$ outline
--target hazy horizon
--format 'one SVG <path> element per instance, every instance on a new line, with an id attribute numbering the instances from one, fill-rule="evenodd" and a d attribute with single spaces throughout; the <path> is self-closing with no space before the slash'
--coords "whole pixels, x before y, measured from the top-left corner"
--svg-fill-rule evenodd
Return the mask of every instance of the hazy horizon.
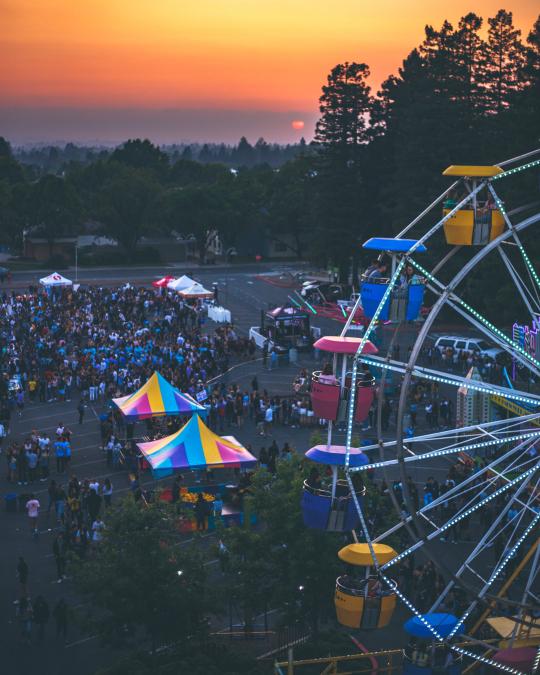
<path id="1" fill-rule="evenodd" d="M 298 143 L 303 136 L 308 143 L 312 138 L 317 114 L 304 111 L 185 109 L 100 108 L 0 107 L 0 134 L 6 137 L 13 146 L 44 143 L 71 142 L 86 145 L 94 144 L 116 145 L 132 138 L 148 138 L 156 144 L 191 143 L 218 143 L 235 144 L 244 135 L 252 145 L 262 136 L 268 143 Z M 302 119 L 305 125 L 303 129 L 292 129 L 291 121 Z"/>

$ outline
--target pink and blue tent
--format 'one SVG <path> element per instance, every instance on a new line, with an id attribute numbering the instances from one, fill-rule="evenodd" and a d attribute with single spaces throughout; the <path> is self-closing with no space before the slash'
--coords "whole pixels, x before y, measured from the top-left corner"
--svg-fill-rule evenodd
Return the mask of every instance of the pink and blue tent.
<path id="1" fill-rule="evenodd" d="M 258 460 L 248 450 L 231 437 L 220 437 L 207 427 L 198 415 L 194 415 L 180 430 L 173 434 L 158 440 L 138 444 L 137 446 L 151 466 L 154 477 L 165 477 L 172 474 L 176 471 L 198 470 L 208 468 L 243 468 L 254 466 Z"/>
<path id="2" fill-rule="evenodd" d="M 207 410 L 190 396 L 181 392 L 175 388 L 159 373 L 155 372 L 146 383 L 136 393 L 112 400 L 126 419 L 133 421 L 160 416 L 187 415 L 195 413 L 205 415 Z"/>

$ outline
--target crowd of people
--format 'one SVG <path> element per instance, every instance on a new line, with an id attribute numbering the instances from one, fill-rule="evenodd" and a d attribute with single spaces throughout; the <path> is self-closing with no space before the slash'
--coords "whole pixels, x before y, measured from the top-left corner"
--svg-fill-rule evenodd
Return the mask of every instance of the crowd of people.
<path id="1" fill-rule="evenodd" d="M 219 327 L 212 333 L 203 334 L 201 327 L 206 318 L 202 304 L 189 304 L 177 293 L 126 286 L 120 290 L 95 287 L 62 290 L 60 296 L 33 288 L 27 293 L 4 293 L 0 299 L 0 363 L 2 374 L 0 381 L 0 419 L 8 430 L 12 414 L 23 407 L 25 399 L 42 402 L 69 401 L 75 396 L 85 396 L 91 401 L 129 394 L 137 389 L 157 370 L 176 387 L 195 396 L 207 381 L 226 370 L 232 355 L 253 355 L 255 347 L 248 339 L 237 335 L 232 327 Z"/>

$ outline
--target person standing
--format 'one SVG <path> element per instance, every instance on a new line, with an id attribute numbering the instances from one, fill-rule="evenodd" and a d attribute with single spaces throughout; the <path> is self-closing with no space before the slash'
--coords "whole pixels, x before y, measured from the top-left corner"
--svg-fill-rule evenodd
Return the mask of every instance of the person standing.
<path id="1" fill-rule="evenodd" d="M 26 503 L 26 508 L 30 523 L 31 530 L 35 538 L 39 532 L 37 528 L 40 506 L 40 502 L 36 499 L 33 493 L 30 498 Z"/>
<path id="2" fill-rule="evenodd" d="M 65 642 L 67 636 L 68 622 L 68 608 L 66 603 L 63 598 L 58 601 L 53 611 L 53 615 L 56 625 L 56 631 L 57 637 L 63 636 L 62 637 Z"/>
<path id="3" fill-rule="evenodd" d="M 107 508 L 111 506 L 112 499 L 113 487 L 111 482 L 109 478 L 106 478 L 102 488 L 102 492 L 105 508 Z"/>
<path id="4" fill-rule="evenodd" d="M 93 543 L 101 543 L 103 536 L 103 530 L 105 529 L 105 525 L 101 519 L 98 515 L 92 525 L 92 539 Z"/>
<path id="5" fill-rule="evenodd" d="M 33 610 L 33 616 L 34 622 L 38 628 L 38 641 L 41 642 L 44 636 L 45 627 L 49 619 L 50 615 L 49 605 L 40 594 L 34 601 Z"/>
<path id="6" fill-rule="evenodd" d="M 202 493 L 199 493 L 195 505 L 195 512 L 197 531 L 204 531 L 207 512 L 206 504 Z"/>

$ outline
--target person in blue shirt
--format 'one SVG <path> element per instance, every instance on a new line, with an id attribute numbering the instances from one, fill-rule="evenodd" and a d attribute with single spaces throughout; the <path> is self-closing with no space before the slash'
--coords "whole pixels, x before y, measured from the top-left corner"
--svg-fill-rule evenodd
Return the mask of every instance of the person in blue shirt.
<path id="1" fill-rule="evenodd" d="M 56 467 L 58 473 L 64 473 L 66 451 L 64 442 L 62 439 L 58 439 L 54 444 L 56 460 Z"/>

